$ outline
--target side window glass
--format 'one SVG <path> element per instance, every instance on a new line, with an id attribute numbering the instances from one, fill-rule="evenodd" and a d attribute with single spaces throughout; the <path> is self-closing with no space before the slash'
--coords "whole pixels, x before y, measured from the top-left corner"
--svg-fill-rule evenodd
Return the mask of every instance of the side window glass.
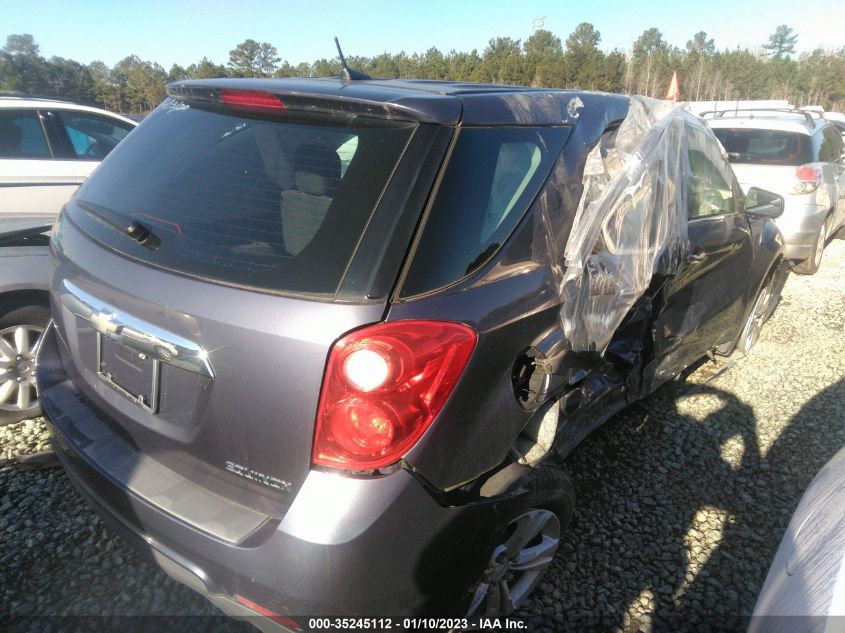
<path id="1" fill-rule="evenodd" d="M 500 144 L 489 195 L 481 236 L 482 243 L 489 240 L 513 210 L 540 165 L 541 157 L 540 147 L 532 142 L 514 142 Z"/>
<path id="2" fill-rule="evenodd" d="M 21 110 L 0 110 L 0 158 L 50 158 L 50 151 L 39 119 L 36 111 Z"/>
<path id="3" fill-rule="evenodd" d="M 569 133 L 569 128 L 501 127 L 469 127 L 461 129 L 428 215 L 422 234 L 402 287 L 401 297 L 409 297 L 443 287 L 470 274 L 488 261 L 506 241 L 540 189 Z"/>
<path id="4" fill-rule="evenodd" d="M 132 127 L 112 119 L 92 114 L 63 111 L 59 111 L 55 113 L 64 126 L 76 157 L 91 160 L 101 160 L 131 131 Z"/>
<path id="5" fill-rule="evenodd" d="M 689 219 L 732 213 L 734 209 L 733 202 L 734 197 L 729 168 L 721 154 L 717 143 L 701 131 L 687 126 L 686 131 L 689 168 L 686 179 L 688 206 L 688 215 Z"/>
<path id="6" fill-rule="evenodd" d="M 836 162 L 842 155 L 842 141 L 841 137 L 831 125 L 823 129 L 822 134 L 822 142 L 819 151 L 819 160 L 825 162 Z"/>

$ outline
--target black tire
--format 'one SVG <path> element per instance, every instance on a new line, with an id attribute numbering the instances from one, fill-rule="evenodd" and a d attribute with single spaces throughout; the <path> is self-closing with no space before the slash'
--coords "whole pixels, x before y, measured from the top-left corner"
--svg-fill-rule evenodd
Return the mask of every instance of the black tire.
<path id="1" fill-rule="evenodd" d="M 32 304 L 24 305 L 18 304 L 14 306 L 6 306 L 0 317 L 0 333 L 25 325 L 32 332 L 39 330 L 43 331 L 50 319 L 50 311 L 48 306 L 41 304 Z M 17 421 L 38 417 L 41 413 L 41 408 L 36 399 L 33 406 L 28 406 L 22 409 L 16 407 L 7 402 L 0 402 L 0 426 L 4 426 Z M 28 367 L 32 367 L 33 358 L 27 357 L 23 359 Z M 3 375 L 0 373 L 0 390 L 7 381 L 3 381 Z M 3 363 L 4 355 L 0 351 L 0 363 Z M 11 364 L 11 360 L 6 360 L 7 370 Z"/>
<path id="2" fill-rule="evenodd" d="M 804 275 L 811 275 L 816 273 L 819 269 L 823 256 L 824 248 L 827 242 L 830 218 L 829 216 L 823 223 L 816 241 L 810 256 L 805 260 L 799 263 L 793 268 L 794 272 Z"/>
<path id="3" fill-rule="evenodd" d="M 573 485 L 566 473 L 557 466 L 547 465 L 536 470 L 528 484 L 528 492 L 523 495 L 503 523 L 497 541 L 502 543 L 494 547 L 486 570 L 467 596 L 468 616 L 507 616 L 520 606 L 541 581 L 560 543 L 560 538 L 572 516 L 575 498 Z M 510 543 L 519 541 L 518 534 L 524 525 L 539 525 L 546 520 L 540 532 L 531 536 L 517 552 L 525 553 L 531 550 L 543 551 L 543 561 L 547 561 L 538 574 L 523 572 L 507 566 L 514 563 L 515 553 L 506 554 L 506 546 Z M 502 582 L 509 584 L 508 595 L 512 597 L 512 602 L 506 604 L 500 599 L 494 600 L 491 596 L 494 591 L 500 597 L 504 592 L 499 588 Z M 546 549 L 556 533 L 556 542 L 550 554 Z M 505 571 L 501 572 L 503 566 L 508 567 Z M 480 593 L 486 589 L 487 593 Z"/>

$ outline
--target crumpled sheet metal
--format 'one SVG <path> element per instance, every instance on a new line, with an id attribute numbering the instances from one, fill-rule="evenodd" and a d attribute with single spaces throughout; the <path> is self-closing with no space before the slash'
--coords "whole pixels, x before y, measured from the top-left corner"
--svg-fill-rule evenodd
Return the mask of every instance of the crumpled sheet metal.
<path id="1" fill-rule="evenodd" d="M 676 271 L 688 253 L 686 190 L 684 183 L 687 159 L 683 150 L 684 118 L 694 116 L 678 106 L 653 99 L 635 96 L 631 98 L 628 114 L 616 130 L 605 134 L 587 156 L 583 178 L 583 191 L 564 253 L 565 264 L 560 286 L 562 328 L 574 351 L 604 353 L 613 335 L 625 316 L 647 289 L 655 272 L 670 274 Z"/>

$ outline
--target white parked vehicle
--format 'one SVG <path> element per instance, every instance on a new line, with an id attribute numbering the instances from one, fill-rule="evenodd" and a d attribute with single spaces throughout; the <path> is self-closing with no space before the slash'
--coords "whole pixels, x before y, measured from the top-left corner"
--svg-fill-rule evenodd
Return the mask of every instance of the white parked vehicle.
<path id="1" fill-rule="evenodd" d="M 756 108 L 752 110 L 734 109 L 702 113 L 727 153 L 740 185 L 746 193 L 752 186 L 782 194 L 785 201 L 784 213 L 775 221 L 785 240 L 787 258 L 796 261 L 795 272 L 811 275 L 818 270 L 826 242 L 845 225 L 845 145 L 837 128 L 816 111 Z"/>
<path id="2" fill-rule="evenodd" d="M 56 215 L 70 196 L 103 159 L 137 124 L 130 119 L 101 109 L 58 100 L 4 95 L 0 94 L 0 213 Z"/>
<path id="3" fill-rule="evenodd" d="M 51 217 L 42 214 L 30 216 L 18 214 L 0 214 L 0 426 L 23 419 L 35 417 L 40 414 L 35 382 L 35 357 L 42 334 L 50 318 L 49 299 L 49 252 L 47 230 L 52 221 Z"/>
<path id="4" fill-rule="evenodd" d="M 787 528 L 755 606 L 748 633 L 837 633 L 845 630 L 845 516 L 842 511 L 845 499 L 845 447 L 822 468 L 804 494 Z"/>

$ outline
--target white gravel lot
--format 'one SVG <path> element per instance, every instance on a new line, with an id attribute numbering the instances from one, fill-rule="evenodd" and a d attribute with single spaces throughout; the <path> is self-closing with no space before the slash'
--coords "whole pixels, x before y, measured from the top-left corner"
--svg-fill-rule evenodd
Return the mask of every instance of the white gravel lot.
<path id="1" fill-rule="evenodd" d="M 845 442 L 845 240 L 830 243 L 820 272 L 812 277 L 790 275 L 779 306 L 750 356 L 706 384 L 713 367 L 703 365 L 682 384 L 666 385 L 647 400 L 616 416 L 578 448 L 568 461 L 578 497 L 577 510 L 552 569 L 536 594 L 518 613 L 532 631 L 743 631 L 789 518 L 814 474 Z M 169 579 L 108 530 L 77 494 L 59 468 L 35 469 L 7 461 L 0 469 L 0 624 L 13 631 L 250 631 L 250 626 L 221 617 L 203 599 Z M 0 459 L 9 460 L 46 449 L 46 427 L 40 419 L 0 428 Z M 59 620 L 48 616 L 98 616 Z"/>

